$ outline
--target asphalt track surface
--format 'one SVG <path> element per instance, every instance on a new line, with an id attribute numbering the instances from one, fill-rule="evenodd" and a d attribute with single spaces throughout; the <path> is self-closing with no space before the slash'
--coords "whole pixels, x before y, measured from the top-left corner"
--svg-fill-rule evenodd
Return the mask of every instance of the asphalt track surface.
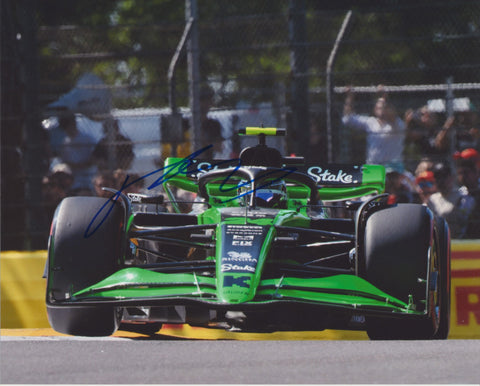
<path id="1" fill-rule="evenodd" d="M 25 336 L 20 333 L 9 334 L 2 331 L 0 347 L 0 384 L 7 384 L 173 384 L 360 384 L 369 383 L 392 384 L 480 384 L 480 340 L 416 341 L 318 340 L 235 340 L 187 339 L 158 334 L 151 337 L 134 334 L 102 338 L 91 338 L 60 336 L 55 334 L 44 334 L 40 336 Z"/>

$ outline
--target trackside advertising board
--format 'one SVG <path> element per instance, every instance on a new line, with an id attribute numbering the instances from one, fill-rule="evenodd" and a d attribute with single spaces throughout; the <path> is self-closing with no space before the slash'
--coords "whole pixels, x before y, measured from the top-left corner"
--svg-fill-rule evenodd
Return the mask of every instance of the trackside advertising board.
<path id="1" fill-rule="evenodd" d="M 45 300 L 45 279 L 42 279 L 47 253 L 46 251 L 21 252 L 7 251 L 0 254 L 1 312 L 1 329 L 39 328 L 50 328 L 46 313 Z M 452 277 L 451 318 L 450 339 L 480 339 L 480 240 L 452 240 Z M 204 336 L 211 338 L 246 339 L 368 339 L 365 332 L 335 331 L 295 333 L 254 334 L 221 332 L 215 331 L 214 337 L 205 329 L 182 326 L 167 325 L 162 328 L 161 333 L 197 338 Z"/>
<path id="2" fill-rule="evenodd" d="M 452 243 L 452 275 L 451 320 L 450 338 L 480 338 L 480 241 L 464 241 L 454 240 Z"/>

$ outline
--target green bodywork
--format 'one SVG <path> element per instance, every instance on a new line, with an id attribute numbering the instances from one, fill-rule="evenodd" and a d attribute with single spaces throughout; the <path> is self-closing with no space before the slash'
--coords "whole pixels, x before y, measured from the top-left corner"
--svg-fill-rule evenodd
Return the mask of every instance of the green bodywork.
<path id="1" fill-rule="evenodd" d="M 294 300 L 327 305 L 335 305 L 345 308 L 356 309 L 383 308 L 392 312 L 400 312 L 417 313 L 405 303 L 381 291 L 363 279 L 352 275 L 336 275 L 323 278 L 298 278 L 288 277 L 273 279 L 261 280 L 255 289 L 256 295 L 262 300 L 251 299 L 247 302 L 251 304 L 267 303 L 277 300 Z M 219 297 L 215 278 L 192 274 L 170 274 L 153 272 L 138 268 L 127 268 L 117 272 L 104 280 L 84 290 L 77 292 L 74 296 L 77 300 L 84 299 L 102 299 L 183 298 L 201 299 L 204 303 L 219 304 L 236 304 L 232 302 L 227 302 Z"/>
<path id="2" fill-rule="evenodd" d="M 124 268 L 95 284 L 73 294 L 71 301 L 134 300 L 156 299 L 156 301 L 180 299 L 195 300 L 213 307 L 244 304 L 249 306 L 282 301 L 288 301 L 354 310 L 368 310 L 407 314 L 422 314 L 407 304 L 385 293 L 363 279 L 354 275 L 338 274 L 317 278 L 302 278 L 283 276 L 276 278 L 263 279 L 262 274 L 265 266 L 270 263 L 267 258 L 276 235 L 276 226 L 308 228 L 311 220 L 306 213 L 306 207 L 309 195 L 308 189 L 302 186 L 289 186 L 288 191 L 289 202 L 287 209 L 280 209 L 274 217 L 241 215 L 222 216 L 228 208 L 239 207 L 239 200 L 231 200 L 237 194 L 233 188 L 230 195 L 225 195 L 225 189 L 219 191 L 219 183 L 211 183 L 208 190 L 210 208 L 197 215 L 198 224 L 216 224 L 215 232 L 216 254 L 208 259 L 215 262 L 215 276 L 195 273 L 162 273 L 140 268 Z M 222 267 L 222 259 L 226 249 L 221 247 L 228 226 L 249 226 L 261 231 L 262 240 L 258 247 L 257 261 L 252 272 L 227 272 Z M 384 191 L 385 171 L 382 166 L 372 165 L 364 165 L 362 169 L 363 175 L 362 185 L 347 188 L 331 187 L 318 187 L 321 200 L 346 200 L 370 194 L 378 194 Z M 193 161 L 176 158 L 167 158 L 165 165 L 165 185 L 169 185 L 192 192 L 199 192 L 196 180 L 189 178 L 187 171 Z M 127 229 L 135 228 L 131 218 Z"/>
<path id="3" fill-rule="evenodd" d="M 337 201 L 357 198 L 372 194 L 377 194 L 383 192 L 385 188 L 385 168 L 381 165 L 362 165 L 362 171 L 363 179 L 360 186 L 343 187 L 325 186 L 319 187 L 319 195 L 321 200 L 328 201 Z M 189 178 L 188 173 L 189 169 L 197 167 L 198 161 L 194 160 L 170 157 L 165 160 L 165 184 L 174 186 L 187 191 L 197 193 L 198 191 L 198 184 L 196 180 Z M 211 183 L 209 187 L 209 193 L 217 199 L 211 200 L 210 204 L 214 206 L 225 206 L 225 199 L 236 195 L 236 190 L 231 188 L 228 197 L 224 191 L 220 191 L 220 184 L 215 184 Z M 309 193 L 307 188 L 300 186 L 289 187 L 288 193 L 291 200 L 303 200 L 305 204 Z M 299 204 L 293 201 L 293 205 Z"/>

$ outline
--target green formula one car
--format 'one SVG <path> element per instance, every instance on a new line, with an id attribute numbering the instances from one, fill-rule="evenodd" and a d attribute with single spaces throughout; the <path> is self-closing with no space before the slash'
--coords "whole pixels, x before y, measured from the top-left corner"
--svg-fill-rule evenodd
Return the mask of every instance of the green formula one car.
<path id="1" fill-rule="evenodd" d="M 201 160 L 202 149 L 184 159 L 168 157 L 163 168 L 149 174 L 159 178 L 149 188 L 163 186 L 165 195 L 126 194 L 113 190 L 111 199 L 95 197 L 68 197 L 59 204 L 52 224 L 48 252 L 46 304 L 50 323 L 58 332 L 74 335 L 107 336 L 122 328 L 154 333 L 165 323 L 221 328 L 231 331 L 267 332 L 284 330 L 366 330 L 370 339 L 446 339 L 449 331 L 450 305 L 450 233 L 445 219 L 435 217 L 426 206 L 414 204 L 389 204 L 384 190 L 386 169 L 378 165 L 307 165 L 302 157 L 282 157 L 279 151 L 266 145 L 266 136 L 286 134 L 282 128 L 244 128 L 240 134 L 259 136 L 259 145 L 243 149 L 238 160 Z M 193 196 L 187 211 L 176 198 L 183 189 Z"/>

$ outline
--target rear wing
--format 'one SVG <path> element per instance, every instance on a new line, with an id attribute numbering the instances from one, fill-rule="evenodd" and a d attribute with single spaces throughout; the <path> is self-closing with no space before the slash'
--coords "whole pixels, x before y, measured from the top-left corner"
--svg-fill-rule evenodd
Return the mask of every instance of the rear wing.
<path id="1" fill-rule="evenodd" d="M 282 167 L 286 170 L 293 170 L 307 175 L 314 180 L 317 185 L 320 199 L 324 201 L 337 201 L 356 198 L 367 195 L 384 193 L 385 188 L 385 168 L 381 165 L 347 165 L 333 164 L 329 165 L 307 164 L 300 164 L 301 159 L 296 157 L 294 163 L 290 157 L 285 157 Z M 163 181 L 186 191 L 198 193 L 198 180 L 200 176 L 214 170 L 233 168 L 238 168 L 242 166 L 252 166 L 243 164 L 241 159 L 217 160 L 208 159 L 180 158 L 168 157 L 165 162 Z M 297 198 L 305 198 L 309 195 L 304 189 L 292 187 L 291 189 L 287 187 L 290 196 Z M 232 189 L 232 194 L 236 193 Z"/>
<path id="2" fill-rule="evenodd" d="M 200 159 L 201 153 L 208 148 L 205 148 L 195 152 L 185 159 L 175 158 L 167 158 L 165 162 L 163 181 L 185 190 L 198 193 L 198 179 L 204 174 L 214 170 L 245 167 L 268 167 L 306 174 L 310 178 L 316 183 L 320 199 L 326 201 L 337 201 L 361 197 L 366 195 L 383 193 L 385 188 L 385 168 L 380 165 L 329 165 L 305 164 L 304 157 L 283 157 L 278 150 L 267 146 L 266 141 L 266 136 L 286 136 L 285 128 L 245 127 L 238 130 L 238 135 L 258 136 L 258 146 L 248 147 L 242 150 L 238 159 L 222 160 L 216 160 Z M 287 191 L 290 198 L 308 199 L 310 188 L 287 185 Z M 232 174 L 228 172 L 228 177 L 225 181 L 212 183 L 212 192 L 218 193 L 217 185 L 223 185 L 234 182 L 229 179 Z M 227 189 L 234 195 L 236 189 Z M 222 195 L 226 194 L 224 188 Z"/>

